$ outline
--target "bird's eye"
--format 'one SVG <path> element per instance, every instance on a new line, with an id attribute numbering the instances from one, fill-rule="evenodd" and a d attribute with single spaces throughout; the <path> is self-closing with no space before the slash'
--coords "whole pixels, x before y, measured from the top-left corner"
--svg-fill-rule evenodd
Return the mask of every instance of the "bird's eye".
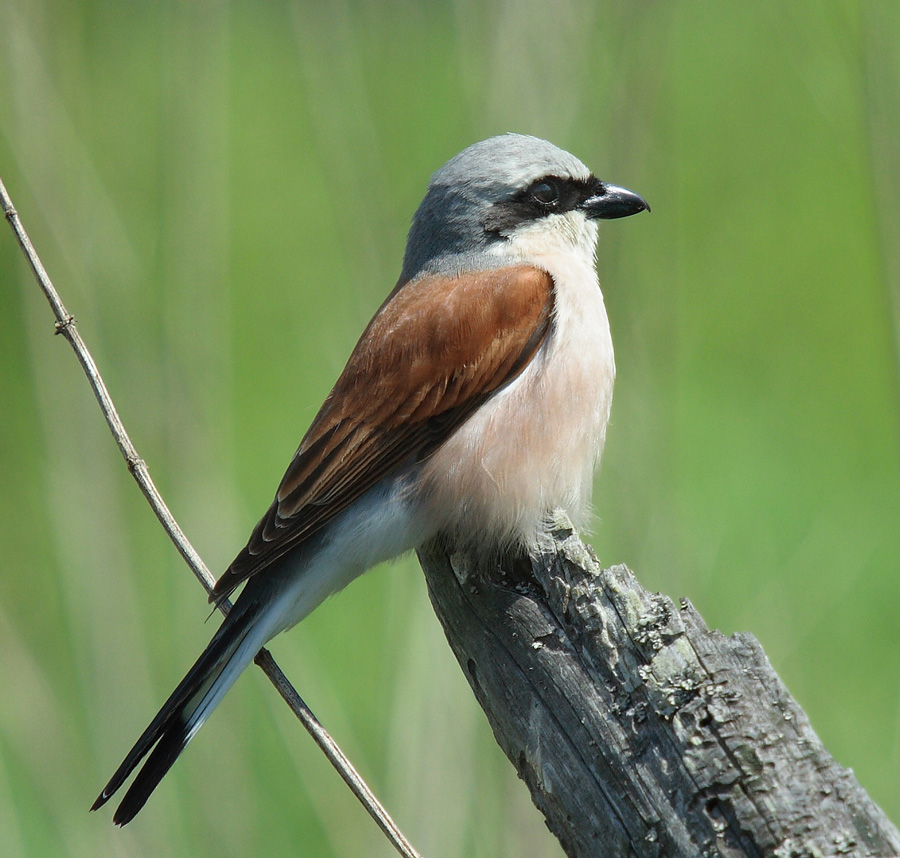
<path id="1" fill-rule="evenodd" d="M 548 180 L 540 180 L 532 185 L 529 190 L 532 198 L 542 205 L 547 206 L 555 205 L 559 199 L 559 189 L 556 183 Z"/>

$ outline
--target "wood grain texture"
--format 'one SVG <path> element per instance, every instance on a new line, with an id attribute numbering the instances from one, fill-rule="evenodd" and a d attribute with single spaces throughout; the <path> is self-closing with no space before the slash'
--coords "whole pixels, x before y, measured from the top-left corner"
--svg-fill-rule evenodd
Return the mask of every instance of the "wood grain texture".
<path id="1" fill-rule="evenodd" d="M 519 559 L 500 568 L 479 568 L 435 541 L 419 553 L 433 604 L 459 662 L 489 720 L 497 740 L 531 790 L 532 798 L 570 858 L 617 856 L 823 858 L 827 856 L 895 856 L 900 854 L 900 834 L 847 770 L 833 761 L 751 634 L 724 635 L 710 630 L 686 599 L 678 607 L 667 597 L 646 592 L 624 565 L 603 570 L 563 515 L 556 513 L 550 533 L 535 560 Z"/>

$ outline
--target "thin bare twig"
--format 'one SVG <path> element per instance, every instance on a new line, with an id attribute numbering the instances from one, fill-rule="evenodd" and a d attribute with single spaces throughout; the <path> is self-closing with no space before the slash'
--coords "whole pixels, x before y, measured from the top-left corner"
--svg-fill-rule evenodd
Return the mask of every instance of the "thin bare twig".
<path id="1" fill-rule="evenodd" d="M 88 379 L 115 440 L 129 469 L 164 529 L 194 574 L 209 594 L 216 580 L 179 526 L 152 480 L 145 462 L 138 454 L 120 418 L 110 395 L 93 359 L 77 329 L 74 317 L 67 311 L 40 260 L 25 230 L 3 183 L 0 178 L 0 205 L 32 270 L 56 317 L 56 333 L 64 336 L 73 349 Z M 406 858 L 421 858 L 388 814 L 337 744 L 317 719 L 285 676 L 267 649 L 262 648 L 254 660 L 267 676 L 307 731 L 400 855 Z M 232 606 L 228 600 L 218 605 L 220 611 L 226 615 Z"/>

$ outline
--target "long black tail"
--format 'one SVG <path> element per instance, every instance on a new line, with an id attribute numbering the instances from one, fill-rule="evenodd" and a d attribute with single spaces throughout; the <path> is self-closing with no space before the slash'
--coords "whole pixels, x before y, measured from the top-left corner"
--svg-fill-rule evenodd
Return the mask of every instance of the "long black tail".
<path id="1" fill-rule="evenodd" d="M 114 814 L 114 823 L 125 826 L 140 811 L 155 788 L 238 676 L 265 643 L 265 636 L 258 626 L 261 604 L 241 599 L 235 606 L 215 634 L 205 650 L 140 737 L 91 807 L 92 811 L 102 807 L 120 787 L 145 756 L 149 756 Z"/>

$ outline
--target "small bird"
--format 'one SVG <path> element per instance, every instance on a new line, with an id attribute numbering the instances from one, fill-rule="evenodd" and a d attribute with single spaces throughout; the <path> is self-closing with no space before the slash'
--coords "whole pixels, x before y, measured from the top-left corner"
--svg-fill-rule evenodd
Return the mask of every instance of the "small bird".
<path id="1" fill-rule="evenodd" d="M 415 548 L 439 534 L 458 550 L 482 557 L 533 547 L 551 509 L 564 507 L 576 523 L 585 517 L 610 411 L 615 367 L 609 324 L 595 268 L 598 220 L 629 216 L 650 208 L 641 195 L 598 179 L 576 157 L 531 135 L 506 134 L 473 144 L 434 173 L 412 222 L 399 281 L 367 326 L 293 457 L 272 503 L 240 553 L 217 582 L 209 600 L 219 604 L 244 582 L 245 586 L 210 643 L 146 729 L 91 807 L 102 807 L 147 755 L 146 760 L 113 817 L 122 826 L 133 818 L 242 671 L 272 637 L 298 623 L 319 604 L 370 567 Z"/>

